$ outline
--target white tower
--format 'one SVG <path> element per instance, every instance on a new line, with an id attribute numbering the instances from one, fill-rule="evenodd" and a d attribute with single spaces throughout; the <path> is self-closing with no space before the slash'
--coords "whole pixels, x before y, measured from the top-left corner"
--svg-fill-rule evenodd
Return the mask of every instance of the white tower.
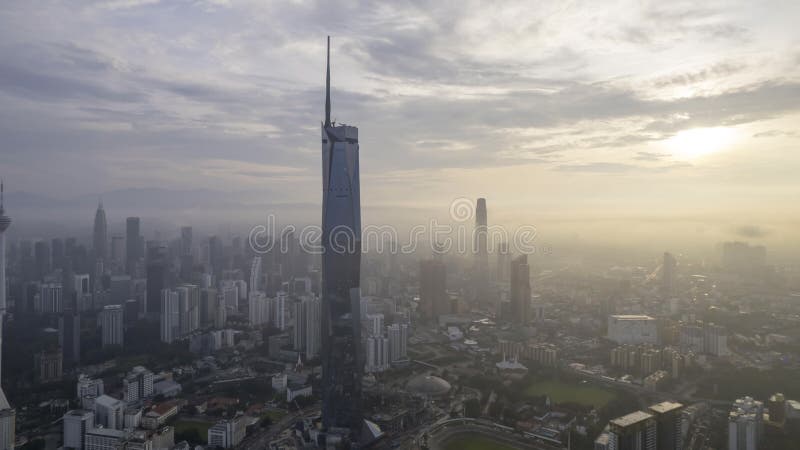
<path id="1" fill-rule="evenodd" d="M 0 368 L 2 364 L 2 342 L 3 326 L 6 310 L 6 263 L 5 240 L 5 232 L 11 224 L 11 218 L 5 215 L 3 204 L 3 184 L 0 180 Z M 15 411 L 9 403 L 0 385 L 0 450 L 13 450 L 15 439 Z"/>

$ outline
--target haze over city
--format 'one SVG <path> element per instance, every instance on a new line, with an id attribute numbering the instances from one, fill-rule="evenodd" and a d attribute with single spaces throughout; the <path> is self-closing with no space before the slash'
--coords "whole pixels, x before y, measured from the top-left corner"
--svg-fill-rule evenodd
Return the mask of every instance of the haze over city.
<path id="1" fill-rule="evenodd" d="M 788 1 L 443 1 L 32 0 L 0 4 L 0 450 L 797 450 L 800 439 L 800 153 L 800 3 Z"/>
<path id="2" fill-rule="evenodd" d="M 79 225 L 103 195 L 113 224 L 134 213 L 174 226 L 188 219 L 243 227 L 261 219 L 265 210 L 277 210 L 286 221 L 317 221 L 319 160 L 312 142 L 318 120 L 320 36 L 335 34 L 337 117 L 360 124 L 366 150 L 362 156 L 364 220 L 368 223 L 410 223 L 446 213 L 449 203 L 457 197 L 487 197 L 496 223 L 532 223 L 554 238 L 620 242 L 621 229 L 628 244 L 675 238 L 692 245 L 711 240 L 755 238 L 776 245 L 777 256 L 797 248 L 798 157 L 796 127 L 800 102 L 797 4 L 790 2 L 618 2 L 600 5 L 593 2 L 504 2 L 502 6 L 413 2 L 372 5 L 354 3 L 178 2 L 138 1 L 68 3 L 41 1 L 6 4 L 0 10 L 2 172 L 11 193 L 7 202 L 35 224 Z"/>

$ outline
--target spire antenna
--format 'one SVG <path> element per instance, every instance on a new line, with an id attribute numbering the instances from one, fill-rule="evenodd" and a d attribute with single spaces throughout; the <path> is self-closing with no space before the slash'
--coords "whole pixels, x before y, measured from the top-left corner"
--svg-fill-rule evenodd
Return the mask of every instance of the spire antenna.
<path id="1" fill-rule="evenodd" d="M 326 79 L 326 92 L 325 115 L 325 127 L 329 127 L 331 125 L 330 116 L 331 109 L 330 94 L 330 35 L 327 38 L 327 56 Z"/>

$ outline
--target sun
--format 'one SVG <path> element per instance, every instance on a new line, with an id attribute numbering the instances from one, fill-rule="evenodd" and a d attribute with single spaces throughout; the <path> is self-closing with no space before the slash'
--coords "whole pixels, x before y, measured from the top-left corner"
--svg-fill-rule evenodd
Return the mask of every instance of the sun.
<path id="1" fill-rule="evenodd" d="M 674 158 L 687 159 L 695 159 L 715 153 L 730 147 L 737 139 L 737 133 L 733 128 L 725 127 L 715 127 L 711 128 L 694 128 L 681 131 L 663 142 Z"/>

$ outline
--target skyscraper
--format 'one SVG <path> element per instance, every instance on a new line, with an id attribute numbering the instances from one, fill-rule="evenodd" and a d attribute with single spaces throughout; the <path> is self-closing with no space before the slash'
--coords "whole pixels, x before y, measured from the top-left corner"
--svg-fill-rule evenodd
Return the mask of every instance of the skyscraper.
<path id="1" fill-rule="evenodd" d="M 123 333 L 123 305 L 106 305 L 101 314 L 102 342 L 102 346 L 105 347 L 115 345 L 122 346 L 124 342 Z"/>
<path id="2" fill-rule="evenodd" d="M 361 402 L 361 381 L 364 365 L 363 357 L 361 353 L 360 290 L 361 227 L 358 128 L 331 122 L 330 81 L 330 38 L 328 38 L 326 81 L 325 121 L 322 128 L 322 167 L 323 171 L 322 242 L 324 253 L 322 257 L 322 400 L 322 421 L 326 428 L 337 427 L 350 429 L 351 438 L 358 439 L 362 425 Z"/>
<path id="3" fill-rule="evenodd" d="M 101 201 L 98 205 L 94 221 L 93 236 L 93 251 L 96 259 L 105 260 L 107 259 L 107 224 L 106 215 Z"/>
<path id="4" fill-rule="evenodd" d="M 666 401 L 649 407 L 648 412 L 654 416 L 656 420 L 656 448 L 659 450 L 682 450 L 682 412 L 684 407 L 681 403 Z"/>
<path id="5" fill-rule="evenodd" d="M 128 217 L 126 220 L 126 269 L 127 273 L 133 275 L 135 272 L 137 263 L 141 257 L 142 245 L 140 231 L 140 219 L 137 217 Z"/>
<path id="6" fill-rule="evenodd" d="M 474 242 L 475 266 L 474 265 L 475 300 L 480 304 L 485 304 L 488 300 L 488 274 L 489 270 L 488 259 L 488 223 L 486 202 L 486 198 L 478 198 L 476 206 L 475 217 Z"/>
<path id="7" fill-rule="evenodd" d="M 0 368 L 2 365 L 2 337 L 4 321 L 6 310 L 6 263 L 5 240 L 5 232 L 9 227 L 11 223 L 11 218 L 5 215 L 3 200 L 3 184 L 0 180 Z M 15 441 L 15 421 L 16 415 L 15 410 L 11 407 L 1 386 L 0 387 L 0 450 L 13 450 Z"/>
<path id="8" fill-rule="evenodd" d="M 609 424 L 610 428 L 608 446 L 608 450 L 656 450 L 656 421 L 652 414 L 641 411 L 637 411 L 627 415 L 611 420 Z"/>
<path id="9" fill-rule="evenodd" d="M 527 259 L 527 255 L 523 254 L 512 260 L 510 268 L 511 291 L 510 294 L 512 320 L 515 324 L 524 325 L 529 321 L 530 315 L 531 292 L 530 281 L 530 271 Z"/>
<path id="10" fill-rule="evenodd" d="M 446 314 L 450 313 L 449 297 L 446 291 L 446 268 L 443 262 L 438 258 L 420 261 L 420 308 L 424 319 L 436 321 L 440 315 Z"/>

